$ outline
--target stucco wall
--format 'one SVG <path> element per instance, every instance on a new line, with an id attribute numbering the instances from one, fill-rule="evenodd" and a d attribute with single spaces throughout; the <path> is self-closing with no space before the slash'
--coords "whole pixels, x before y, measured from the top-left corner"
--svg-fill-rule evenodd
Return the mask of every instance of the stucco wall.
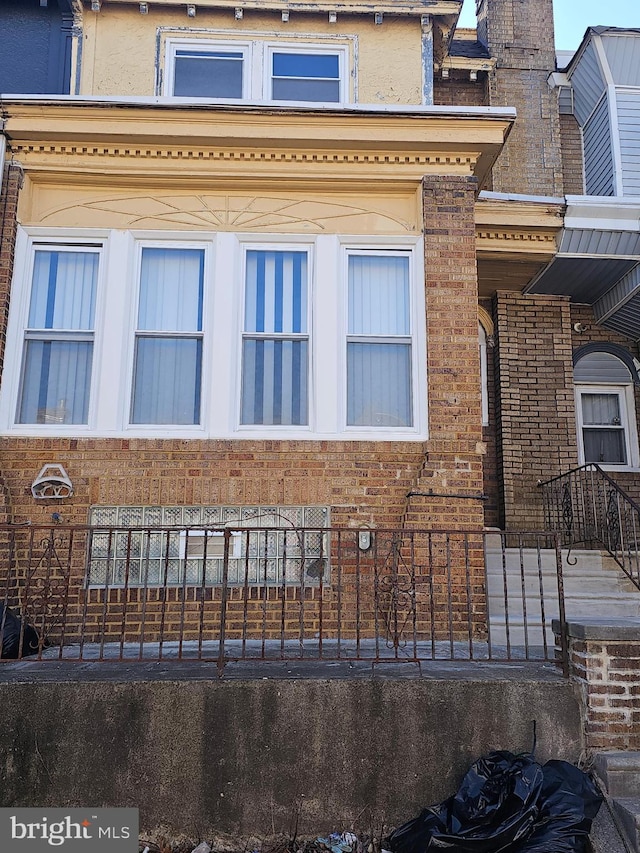
<path id="1" fill-rule="evenodd" d="M 533 718 L 538 725 L 538 759 L 563 758 L 576 761 L 581 750 L 579 709 L 570 684 L 560 678 L 508 680 L 504 675 L 486 680 L 391 679 L 386 677 L 345 680 L 290 680 L 280 679 L 183 681 L 24 683 L 0 684 L 0 787 L 3 806 L 139 806 L 142 830 L 151 831 L 162 825 L 171 833 L 205 838 L 215 832 L 270 834 L 287 830 L 298 815 L 298 832 L 310 833 L 350 827 L 364 830 L 397 824 L 415 815 L 419 809 L 452 793 L 471 760 L 490 749 L 505 748 L 517 752 L 530 749 Z"/>
<path id="2" fill-rule="evenodd" d="M 419 18 L 389 17 L 379 26 L 375 25 L 373 17 L 338 15 L 338 23 L 328 23 L 326 13 L 317 15 L 292 13 L 288 23 L 282 23 L 281 14 L 248 10 L 242 19 L 235 21 L 233 9 L 219 10 L 199 8 L 195 19 L 186 18 L 184 8 L 168 9 L 151 8 L 150 15 L 141 16 L 136 8 L 104 6 L 99 15 L 85 15 L 81 70 L 81 95 L 129 95 L 150 96 L 155 94 L 157 68 L 164 69 L 164 44 L 166 38 L 250 39 L 254 37 L 270 40 L 325 43 L 348 45 L 351 68 L 355 70 L 351 98 L 361 103 L 420 104 L 422 88 L 422 36 Z"/>

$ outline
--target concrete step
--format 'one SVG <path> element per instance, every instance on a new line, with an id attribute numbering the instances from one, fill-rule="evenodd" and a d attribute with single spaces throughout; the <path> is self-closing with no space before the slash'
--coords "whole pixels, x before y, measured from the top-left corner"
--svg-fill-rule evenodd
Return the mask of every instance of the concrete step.
<path id="1" fill-rule="evenodd" d="M 610 751 L 597 753 L 594 758 L 594 769 L 611 797 L 629 797 L 640 796 L 640 751 Z"/>
<path id="2" fill-rule="evenodd" d="M 545 620 L 547 625 L 547 643 L 554 643 L 550 627 L 551 619 L 558 616 L 558 601 L 555 551 L 530 549 L 508 549 L 503 553 L 489 546 L 486 551 L 488 604 L 491 624 L 495 636 L 502 639 L 506 636 L 505 621 L 505 581 L 507 590 L 507 605 L 509 616 L 510 640 L 513 645 L 524 638 L 524 613 L 526 609 L 529 644 L 533 635 L 542 638 L 542 606 L 540 600 L 540 585 L 543 591 Z M 563 552 L 563 571 L 565 610 L 568 617 L 593 616 L 595 607 L 599 617 L 640 617 L 640 593 L 610 556 L 597 551 L 578 550 L 571 552 L 571 564 L 566 563 L 567 551 Z"/>
<path id="3" fill-rule="evenodd" d="M 612 803 L 613 810 L 619 822 L 624 837 L 634 853 L 640 853 L 640 795 L 633 797 L 613 798 Z"/>

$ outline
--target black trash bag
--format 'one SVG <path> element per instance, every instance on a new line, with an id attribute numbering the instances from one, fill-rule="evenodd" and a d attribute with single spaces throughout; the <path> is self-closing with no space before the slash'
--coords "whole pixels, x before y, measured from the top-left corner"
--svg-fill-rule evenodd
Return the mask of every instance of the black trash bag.
<path id="1" fill-rule="evenodd" d="M 427 808 L 417 817 L 394 831 L 386 841 L 391 853 L 423 853 L 427 851 L 446 850 L 450 853 L 582 853 L 591 825 L 601 801 L 598 792 L 583 772 L 565 762 L 553 761 L 542 767 L 529 754 L 517 755 L 504 751 L 491 753 L 475 762 L 465 776 L 457 793 L 440 804 Z"/>
<path id="2" fill-rule="evenodd" d="M 564 761 L 551 760 L 542 767 L 544 779 L 540 797 L 540 812 L 532 833 L 525 843 L 518 849 L 518 853 L 581 853 L 585 852 L 592 821 L 596 816 L 603 800 L 602 796 L 592 780 L 578 768 Z"/>
<path id="3" fill-rule="evenodd" d="M 2 640 L 2 648 L 0 654 L 1 659 L 15 659 L 36 654 L 39 648 L 39 641 L 38 634 L 32 626 L 25 622 L 23 627 L 22 621 L 7 607 L 0 602 L 0 628 Z M 20 647 L 21 634 L 23 630 L 22 649 Z"/>

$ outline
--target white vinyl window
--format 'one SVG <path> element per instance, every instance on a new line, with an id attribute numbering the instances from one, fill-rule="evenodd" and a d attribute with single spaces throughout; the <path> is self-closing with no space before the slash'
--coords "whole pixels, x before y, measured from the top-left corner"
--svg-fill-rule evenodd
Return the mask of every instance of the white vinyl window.
<path id="1" fill-rule="evenodd" d="M 200 420 L 203 326 L 204 249 L 143 247 L 142 251 L 135 345 L 131 418 L 132 424 L 198 424 Z"/>
<path id="2" fill-rule="evenodd" d="M 336 235 L 270 235 L 267 243 L 229 232 L 185 235 L 182 241 L 176 233 L 74 230 L 64 242 L 52 243 L 48 229 L 35 229 L 32 235 L 19 228 L 0 406 L 0 428 L 4 434 L 37 435 L 74 434 L 131 437 L 328 439 L 339 436 L 367 440 L 384 436 L 423 441 L 427 431 L 426 337 L 419 244 L 417 240 L 341 238 Z"/>
<path id="3" fill-rule="evenodd" d="M 28 316 L 24 337 L 21 379 L 16 421 L 21 424 L 87 424 L 92 376 L 99 255 L 98 250 L 37 245 L 34 249 Z"/>
<path id="4" fill-rule="evenodd" d="M 613 354 L 605 352 L 591 352 L 578 361 L 574 369 L 577 427 L 581 464 L 596 463 L 606 467 L 619 468 L 638 467 L 638 448 L 632 377 L 626 365 Z"/>
<path id="5" fill-rule="evenodd" d="M 307 253 L 303 251 L 251 250 L 246 251 L 245 270 L 245 300 L 242 363 L 242 391 L 241 424 L 304 425 L 308 423 L 308 389 L 309 341 L 307 327 L 308 300 L 307 293 Z"/>
<path id="6" fill-rule="evenodd" d="M 409 259 L 408 254 L 349 253 L 348 258 L 347 412 L 347 426 L 408 427 L 413 425 L 412 386 L 412 355 Z"/>
<path id="7" fill-rule="evenodd" d="M 334 51 L 312 52 L 290 49 L 271 49 L 269 53 L 271 96 L 272 100 L 336 103 L 342 101 L 341 82 L 344 76 L 341 68 L 343 60 L 342 54 Z"/>
<path id="8" fill-rule="evenodd" d="M 348 101 L 348 49 L 346 45 L 326 44 L 273 44 L 261 39 L 242 41 L 231 39 L 213 41 L 202 39 L 183 40 L 168 38 L 166 45 L 166 63 L 164 93 L 175 97 L 221 99 L 242 99 L 321 103 L 340 103 Z"/>
<path id="9" fill-rule="evenodd" d="M 246 96 L 248 81 L 247 67 L 248 47 L 242 44 L 212 45 L 193 43 L 190 45 L 175 45 L 171 51 L 172 67 L 172 83 L 171 94 L 177 97 L 227 98 L 240 99 Z"/>

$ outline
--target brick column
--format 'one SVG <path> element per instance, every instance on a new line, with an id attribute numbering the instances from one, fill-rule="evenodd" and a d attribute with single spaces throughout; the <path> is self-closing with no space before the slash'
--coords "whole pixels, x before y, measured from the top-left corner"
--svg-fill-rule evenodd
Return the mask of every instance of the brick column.
<path id="1" fill-rule="evenodd" d="M 477 187 L 475 179 L 460 177 L 429 177 L 424 180 L 425 283 L 429 438 L 425 446 L 424 462 L 417 476 L 405 513 L 405 524 L 410 527 L 446 528 L 452 530 L 480 530 L 483 523 L 482 500 L 482 460 L 481 387 L 478 340 L 478 309 L 474 206 Z"/>
<path id="2" fill-rule="evenodd" d="M 537 484 L 577 465 L 577 452 L 573 374 L 570 307 L 568 298 L 498 292 L 496 298 L 496 318 L 497 412 L 499 465 L 504 505 L 504 528 L 514 530 L 534 530 L 543 528 L 542 498 Z"/>
<path id="3" fill-rule="evenodd" d="M 18 198 L 23 179 L 22 168 L 16 164 L 0 164 L 0 168 L 5 168 L 0 195 L 0 380 L 1 382 L 6 342 L 6 335 L 10 298 L 10 292 L 13 269 L 17 228 L 17 216 Z M 8 490 L 4 478 L 4 471 L 0 467 L 0 523 L 5 523 L 11 519 Z"/>
<path id="4" fill-rule="evenodd" d="M 425 252 L 425 284 L 429 437 L 424 447 L 424 458 L 407 501 L 404 520 L 405 528 L 456 532 L 419 538 L 411 553 L 403 555 L 406 563 L 415 565 L 419 635 L 433 630 L 436 637 L 467 637 L 470 626 L 478 636 L 484 633 L 486 615 L 482 542 L 483 514 L 483 457 L 478 320 L 478 305 L 474 207 L 477 185 L 472 177 L 427 177 L 423 185 Z M 452 609 L 450 624 L 448 613 L 450 605 Z"/>
<path id="5" fill-rule="evenodd" d="M 594 620 L 567 623 L 566 631 L 569 654 L 570 677 L 578 687 L 581 698 L 587 748 L 595 750 L 640 750 L 640 618 L 621 619 Z M 554 630 L 558 635 L 559 623 L 554 620 Z"/>

